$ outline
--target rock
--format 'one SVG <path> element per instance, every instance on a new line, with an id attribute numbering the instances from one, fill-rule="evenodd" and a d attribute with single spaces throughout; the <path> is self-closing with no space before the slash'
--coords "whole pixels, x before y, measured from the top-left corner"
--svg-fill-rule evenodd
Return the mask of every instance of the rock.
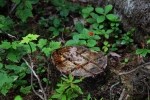
<path id="1" fill-rule="evenodd" d="M 94 76 L 103 72 L 107 65 L 107 56 L 104 56 L 102 52 L 93 52 L 88 49 L 88 48 L 81 46 L 71 46 L 67 47 L 61 48 L 52 53 L 52 58 L 53 62 L 57 69 L 61 72 L 67 74 L 72 74 L 74 76 L 78 76 L 87 77 Z"/>
<path id="2" fill-rule="evenodd" d="M 114 7 L 115 13 L 119 15 L 121 18 L 122 24 L 125 31 L 128 31 L 132 29 L 133 28 L 137 29 L 136 30 L 136 32 L 134 34 L 134 41 L 138 43 L 139 45 L 142 41 L 143 42 L 147 41 L 144 39 L 144 35 L 149 34 L 150 34 L 150 0 L 106 0 L 105 3 L 106 4 L 112 4 Z"/>

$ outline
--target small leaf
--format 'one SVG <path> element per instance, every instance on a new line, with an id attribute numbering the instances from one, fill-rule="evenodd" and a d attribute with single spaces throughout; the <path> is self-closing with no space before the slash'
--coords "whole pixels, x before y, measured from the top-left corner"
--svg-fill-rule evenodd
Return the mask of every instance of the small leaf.
<path id="1" fill-rule="evenodd" d="M 87 40 L 87 46 L 89 47 L 93 47 L 98 43 L 94 40 Z"/>
<path id="2" fill-rule="evenodd" d="M 27 86 L 25 87 L 21 86 L 20 91 L 21 93 L 26 94 L 30 93 L 31 91 L 31 86 Z"/>
<path id="3" fill-rule="evenodd" d="M 75 24 L 75 28 L 79 33 L 83 30 L 84 26 L 81 22 L 78 22 Z"/>
<path id="4" fill-rule="evenodd" d="M 87 22 L 91 24 L 96 22 L 96 20 L 92 18 L 89 18 L 85 20 L 87 21 Z"/>
<path id="5" fill-rule="evenodd" d="M 99 14 L 104 14 L 104 9 L 100 7 L 96 7 L 98 8 L 95 8 L 95 11 Z"/>
<path id="6" fill-rule="evenodd" d="M 97 23 L 101 23 L 105 21 L 105 16 L 99 16 L 97 19 Z"/>
<path id="7" fill-rule="evenodd" d="M 16 95 L 18 96 L 15 96 L 14 100 L 23 100 L 23 99 L 20 95 Z"/>
<path id="8" fill-rule="evenodd" d="M 47 43 L 47 39 L 40 39 L 38 42 L 37 46 L 42 49 Z"/>
<path id="9" fill-rule="evenodd" d="M 83 9 L 82 8 L 82 13 L 84 13 L 88 14 L 94 10 L 94 8 L 90 6 L 88 7 L 87 7 Z"/>
<path id="10" fill-rule="evenodd" d="M 113 14 L 110 14 L 106 15 L 106 18 L 111 21 L 114 22 L 120 21 L 119 20 L 119 19 L 117 15 Z"/>
<path id="11" fill-rule="evenodd" d="M 26 8 L 24 9 L 18 9 L 16 12 L 16 16 L 18 17 L 24 22 L 27 20 L 27 18 L 32 17 L 33 17 L 32 10 L 33 9 Z"/>
<path id="12" fill-rule="evenodd" d="M 96 21 L 99 16 L 95 13 L 92 12 L 92 13 L 89 14 L 93 17 L 91 18 L 94 18 Z"/>
<path id="13" fill-rule="evenodd" d="M 8 49 L 12 47 L 11 46 L 10 42 L 4 41 L 2 41 L 2 45 L 1 43 L 0 48 L 4 49 Z"/>
<path id="14" fill-rule="evenodd" d="M 108 6 L 105 6 L 104 10 L 106 15 L 108 13 L 112 10 L 113 6 L 111 5 L 107 5 Z"/>
<path id="15" fill-rule="evenodd" d="M 30 42 L 34 40 L 38 40 L 36 39 L 40 36 L 39 35 L 33 34 L 28 34 L 27 36 L 23 37 L 23 40 L 21 40 L 20 44 L 24 44 L 24 43 L 28 44 Z"/>

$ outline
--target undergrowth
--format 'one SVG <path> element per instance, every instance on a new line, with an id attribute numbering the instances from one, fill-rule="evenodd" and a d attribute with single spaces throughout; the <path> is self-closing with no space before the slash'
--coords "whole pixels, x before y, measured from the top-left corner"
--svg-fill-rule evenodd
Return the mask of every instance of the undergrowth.
<path id="1" fill-rule="evenodd" d="M 65 46 L 85 46 L 94 51 L 102 51 L 106 54 L 112 51 L 117 51 L 119 47 L 125 46 L 127 47 L 133 43 L 133 38 L 132 38 L 134 30 L 127 32 L 123 31 L 120 24 L 121 20 L 113 11 L 113 5 L 107 5 L 104 7 L 97 7 L 92 5 L 84 6 L 64 0 L 45 0 L 41 1 L 37 0 L 12 0 L 8 1 L 4 0 L 0 0 L 0 6 L 1 10 L 0 17 L 0 80 L 0 93 L 5 96 L 13 91 L 17 90 L 19 95 L 16 95 L 15 100 L 22 100 L 22 97 L 20 95 L 25 94 L 25 95 L 29 94 L 33 90 L 41 99 L 46 100 L 49 96 L 49 100 L 53 99 L 64 100 L 73 100 L 78 97 L 82 95 L 86 95 L 79 85 L 80 82 L 82 82 L 82 79 L 75 79 L 72 75 L 61 77 L 61 81 L 57 83 L 57 87 L 55 90 L 55 92 L 48 96 L 45 91 L 45 87 L 41 87 L 40 83 L 41 84 L 46 84 L 50 86 L 52 80 L 49 80 L 48 77 L 42 77 L 48 72 L 47 69 L 48 69 L 45 64 L 46 60 L 50 59 L 52 54 L 55 50 Z M 146 49 L 138 49 L 135 53 L 145 56 L 150 53 L 150 49 L 144 48 Z M 91 96 L 89 95 L 83 98 L 85 100 L 93 100 Z M 40 93 L 34 89 L 37 88 L 42 92 Z M 35 78 L 36 82 L 33 82 L 33 75 Z M 47 5 L 51 5 L 52 9 L 47 6 Z M 41 5 L 46 8 L 42 9 Z M 52 10 L 46 10 L 50 8 Z M 30 75 L 32 76 L 30 81 Z M 150 44 L 149 40 L 147 43 Z"/>

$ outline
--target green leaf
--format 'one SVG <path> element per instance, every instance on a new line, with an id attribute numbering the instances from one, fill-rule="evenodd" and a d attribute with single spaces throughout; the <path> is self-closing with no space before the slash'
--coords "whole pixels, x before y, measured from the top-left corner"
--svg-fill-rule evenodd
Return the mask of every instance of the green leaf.
<path id="1" fill-rule="evenodd" d="M 79 43 L 77 41 L 73 40 L 68 40 L 65 44 L 65 46 L 70 46 L 77 45 Z"/>
<path id="2" fill-rule="evenodd" d="M 89 14 L 93 17 L 91 18 L 94 18 L 96 21 L 99 16 L 95 13 L 92 12 L 92 13 Z"/>
<path id="3" fill-rule="evenodd" d="M 34 40 L 38 40 L 36 39 L 40 36 L 39 35 L 33 34 L 28 34 L 27 36 L 23 37 L 23 40 L 21 40 L 20 44 L 24 44 L 24 43 L 28 44 L 30 42 Z"/>
<path id="4" fill-rule="evenodd" d="M 97 23 L 101 23 L 105 21 L 105 16 L 99 16 L 97 19 Z"/>
<path id="5" fill-rule="evenodd" d="M 84 27 L 84 26 L 81 22 L 77 22 L 75 25 L 75 28 L 79 33 L 82 32 L 82 31 Z"/>
<path id="6" fill-rule="evenodd" d="M 10 42 L 4 41 L 2 41 L 2 45 L 1 43 L 0 48 L 4 49 L 8 49 L 12 47 L 11 46 Z"/>
<path id="7" fill-rule="evenodd" d="M 31 86 L 27 86 L 25 87 L 21 86 L 20 91 L 21 93 L 26 94 L 30 93 L 31 91 Z"/>
<path id="8" fill-rule="evenodd" d="M 89 18 L 85 20 L 87 21 L 87 22 L 91 24 L 96 22 L 96 20 L 92 18 Z"/>
<path id="9" fill-rule="evenodd" d="M 63 9 L 60 11 L 60 15 L 63 17 L 67 17 L 69 14 L 69 10 L 67 9 Z"/>
<path id="10" fill-rule="evenodd" d="M 110 14 L 106 15 L 106 18 L 111 21 L 114 22 L 120 21 L 119 20 L 119 19 L 117 15 L 113 14 Z"/>
<path id="11" fill-rule="evenodd" d="M 100 7 L 96 7 L 95 10 L 98 14 L 104 14 L 104 9 Z"/>
<path id="12" fill-rule="evenodd" d="M 7 57 L 10 61 L 17 62 L 18 62 L 18 58 L 16 54 L 13 52 L 9 52 L 7 56 Z"/>
<path id="13" fill-rule="evenodd" d="M 16 16 L 22 20 L 22 22 L 24 22 L 28 19 L 26 18 L 33 17 L 32 10 L 33 9 L 26 8 L 24 9 L 18 9 L 16 12 Z"/>
<path id="14" fill-rule="evenodd" d="M 62 95 L 61 100 L 67 100 L 67 99 L 66 95 Z"/>
<path id="15" fill-rule="evenodd" d="M 54 50 L 60 48 L 61 46 L 61 42 L 59 42 L 51 41 L 49 45 L 50 48 Z"/>
<path id="16" fill-rule="evenodd" d="M 47 39 L 40 39 L 38 42 L 37 46 L 42 49 L 47 43 Z"/>
<path id="17" fill-rule="evenodd" d="M 87 7 L 83 9 L 82 8 L 82 13 L 90 14 L 90 11 L 91 13 L 94 9 L 94 8 L 90 6 L 88 7 Z"/>
<path id="18" fill-rule="evenodd" d="M 16 95 L 18 96 L 15 96 L 14 100 L 23 100 L 23 99 L 20 95 Z"/>
<path id="19" fill-rule="evenodd" d="M 90 40 L 92 39 L 88 40 L 87 41 L 87 46 L 89 47 L 93 47 L 97 44 L 96 40 Z"/>
<path id="20" fill-rule="evenodd" d="M 112 10 L 113 6 L 111 5 L 107 5 L 108 6 L 105 6 L 104 10 L 106 15 L 108 13 Z"/>
<path id="21" fill-rule="evenodd" d="M 53 24 L 55 27 L 59 27 L 60 26 L 60 22 L 61 22 L 59 18 L 54 18 L 53 23 Z"/>

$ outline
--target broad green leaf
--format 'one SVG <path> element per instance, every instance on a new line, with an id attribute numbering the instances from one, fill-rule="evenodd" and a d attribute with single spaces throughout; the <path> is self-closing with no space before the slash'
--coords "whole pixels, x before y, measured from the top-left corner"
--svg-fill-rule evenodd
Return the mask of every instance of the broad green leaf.
<path id="1" fill-rule="evenodd" d="M 84 40 L 80 40 L 78 43 L 78 45 L 86 45 L 86 41 Z"/>
<path id="2" fill-rule="evenodd" d="M 39 35 L 33 34 L 28 34 L 27 36 L 23 37 L 23 38 L 20 43 L 22 44 L 26 43 L 27 44 L 32 41 L 34 40 L 38 40 L 36 39 L 40 36 Z"/>
<path id="3" fill-rule="evenodd" d="M 93 47 L 97 44 L 96 40 L 87 40 L 87 46 L 89 47 Z"/>
<path id="4" fill-rule="evenodd" d="M 113 6 L 111 5 L 107 5 L 107 7 L 106 5 L 104 9 L 105 13 L 106 14 L 107 14 L 112 10 Z"/>
<path id="5" fill-rule="evenodd" d="M 32 17 L 33 17 L 32 10 L 33 9 L 26 8 L 24 9 L 18 9 L 16 12 L 16 16 L 22 20 L 22 22 L 26 22 L 27 18 Z"/>
<path id="6" fill-rule="evenodd" d="M 75 25 L 75 28 L 79 33 L 82 32 L 82 31 L 84 27 L 84 26 L 81 22 L 77 22 Z"/>
<path id="7" fill-rule="evenodd" d="M 90 14 L 90 11 L 91 13 L 94 9 L 94 8 L 90 6 L 88 7 L 87 7 L 83 9 L 82 8 L 82 13 Z"/>
<path id="8" fill-rule="evenodd" d="M 45 47 L 42 49 L 42 53 L 43 51 L 47 57 L 48 56 L 51 54 L 52 50 L 51 48 Z"/>
<path id="9" fill-rule="evenodd" d="M 60 12 L 60 15 L 63 17 L 67 17 L 69 14 L 69 10 L 65 8 L 66 9 L 62 9 Z"/>
<path id="10" fill-rule="evenodd" d="M 70 46 L 77 45 L 79 43 L 77 41 L 73 40 L 68 40 L 65 44 L 65 46 Z"/>
<path id="11" fill-rule="evenodd" d="M 92 28 L 94 29 L 98 29 L 99 24 L 98 23 L 94 23 L 93 25 L 92 23 Z"/>
<path id="12" fill-rule="evenodd" d="M 117 15 L 113 14 L 110 14 L 106 15 L 106 18 L 111 21 L 114 22 L 120 21 L 119 20 L 119 19 Z"/>
<path id="13" fill-rule="evenodd" d="M 96 19 L 100 16 L 93 12 L 89 14 L 93 17 L 91 18 L 94 18 L 96 20 L 98 20 Z"/>
<path id="14" fill-rule="evenodd" d="M 87 21 L 87 22 L 91 24 L 96 22 L 97 21 L 93 18 L 89 18 L 85 20 Z"/>
<path id="15" fill-rule="evenodd" d="M 20 91 L 21 93 L 26 94 L 30 93 L 31 91 L 31 86 L 27 86 L 25 87 L 21 86 Z"/>
<path id="16" fill-rule="evenodd" d="M 7 56 L 8 59 L 13 62 L 18 62 L 18 59 L 17 55 L 13 52 L 9 52 Z"/>
<path id="17" fill-rule="evenodd" d="M 105 21 L 105 16 L 99 16 L 97 19 L 97 23 L 101 23 Z"/>
<path id="18" fill-rule="evenodd" d="M 51 41 L 49 45 L 50 48 L 54 50 L 60 48 L 61 46 L 61 42 L 59 42 Z"/>
<path id="19" fill-rule="evenodd" d="M 4 41 L 2 41 L 2 45 L 1 43 L 0 48 L 4 49 L 8 49 L 12 47 L 11 46 L 10 42 Z"/>
<path id="20" fill-rule="evenodd" d="M 37 46 L 42 49 L 47 43 L 47 39 L 40 39 L 38 42 Z"/>
<path id="21" fill-rule="evenodd" d="M 33 9 L 32 6 L 31 2 L 27 0 L 26 0 L 25 5 L 27 8 L 32 9 Z"/>
<path id="22" fill-rule="evenodd" d="M 61 98 L 61 100 L 67 100 L 67 99 L 66 95 L 62 95 Z"/>
<path id="23" fill-rule="evenodd" d="M 104 9 L 100 7 L 96 7 L 95 10 L 98 14 L 104 14 Z"/>
<path id="24" fill-rule="evenodd" d="M 23 100 L 23 99 L 20 95 L 16 95 L 18 96 L 15 96 L 14 100 Z"/>

